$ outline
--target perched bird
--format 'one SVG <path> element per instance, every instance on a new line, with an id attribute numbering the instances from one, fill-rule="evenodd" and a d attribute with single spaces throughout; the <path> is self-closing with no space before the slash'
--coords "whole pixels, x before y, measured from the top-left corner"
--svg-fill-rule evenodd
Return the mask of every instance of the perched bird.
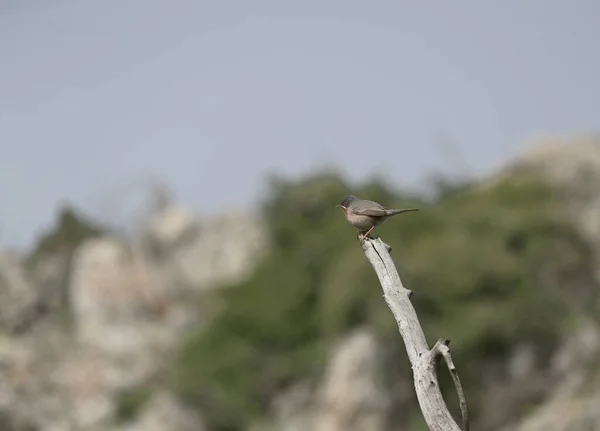
<path id="1" fill-rule="evenodd" d="M 385 222 L 391 216 L 405 212 L 418 211 L 418 208 L 400 209 L 388 209 L 376 202 L 368 200 L 363 200 L 349 194 L 341 203 L 335 206 L 342 209 L 348 222 L 358 229 L 361 234 L 361 239 L 368 237 L 372 230 Z"/>

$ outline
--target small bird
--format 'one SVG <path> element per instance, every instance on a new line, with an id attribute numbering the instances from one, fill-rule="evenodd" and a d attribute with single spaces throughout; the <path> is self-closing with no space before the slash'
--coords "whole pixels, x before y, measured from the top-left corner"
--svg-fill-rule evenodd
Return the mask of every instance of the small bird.
<path id="1" fill-rule="evenodd" d="M 373 201 L 360 199 L 352 195 L 348 195 L 341 203 L 335 206 L 342 209 L 348 222 L 358 229 L 361 234 L 360 239 L 365 239 L 374 229 L 382 224 L 391 216 L 405 212 L 418 211 L 418 208 L 400 209 L 388 209 L 378 203 Z"/>

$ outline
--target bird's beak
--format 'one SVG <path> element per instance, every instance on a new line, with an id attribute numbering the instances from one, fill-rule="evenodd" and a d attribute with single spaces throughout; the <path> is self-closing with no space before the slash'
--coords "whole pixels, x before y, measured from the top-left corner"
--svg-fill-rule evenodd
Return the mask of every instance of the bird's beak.
<path id="1" fill-rule="evenodd" d="M 342 207 L 340 206 L 342 205 L 338 204 L 334 206 L 337 208 Z"/>

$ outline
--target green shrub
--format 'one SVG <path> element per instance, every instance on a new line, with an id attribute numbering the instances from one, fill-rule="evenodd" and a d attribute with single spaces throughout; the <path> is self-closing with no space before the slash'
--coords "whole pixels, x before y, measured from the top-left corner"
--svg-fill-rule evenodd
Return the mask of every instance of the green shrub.
<path id="1" fill-rule="evenodd" d="M 116 399 L 116 408 L 115 417 L 118 422 L 128 422 L 134 420 L 145 403 L 149 400 L 152 393 L 152 389 L 144 386 L 141 386 L 120 392 Z"/>
<path id="2" fill-rule="evenodd" d="M 69 253 L 75 250 L 85 239 L 97 236 L 103 233 L 103 229 L 87 220 L 70 207 L 65 207 L 60 210 L 55 226 L 51 230 L 40 237 L 29 258 L 30 264 L 40 257 L 50 253 L 63 252 Z"/>

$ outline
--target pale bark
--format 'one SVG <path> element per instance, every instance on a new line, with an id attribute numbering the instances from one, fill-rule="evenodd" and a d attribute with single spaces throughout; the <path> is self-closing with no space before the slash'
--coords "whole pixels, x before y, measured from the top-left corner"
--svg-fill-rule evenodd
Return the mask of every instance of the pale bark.
<path id="1" fill-rule="evenodd" d="M 452 376 L 458 395 L 462 417 L 463 431 L 469 431 L 468 413 L 466 401 L 462 387 L 448 348 L 449 340 L 439 339 L 430 350 L 424 333 L 415 310 L 410 300 L 412 291 L 404 287 L 390 254 L 391 248 L 378 238 L 368 238 L 361 241 L 361 246 L 367 258 L 377 274 L 384 293 L 384 298 L 395 318 L 401 335 L 403 339 L 412 368 L 416 393 L 419 404 L 426 423 L 431 431 L 461 431 L 450 413 L 442 395 L 437 378 L 436 365 L 443 358 Z"/>

